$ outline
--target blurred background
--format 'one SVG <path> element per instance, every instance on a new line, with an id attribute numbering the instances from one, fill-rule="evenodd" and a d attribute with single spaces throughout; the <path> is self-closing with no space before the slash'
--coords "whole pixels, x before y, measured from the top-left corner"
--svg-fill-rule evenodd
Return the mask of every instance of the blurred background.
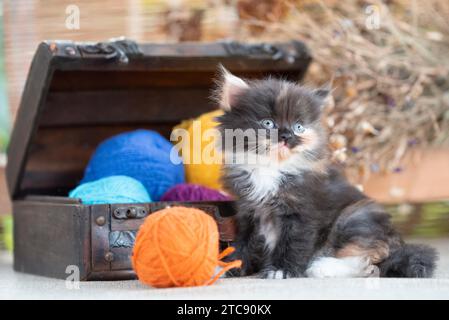
<path id="1" fill-rule="evenodd" d="M 449 0 L 386 0 L 382 1 L 292 0 L 171 0 L 167 1 L 151 0 L 0 0 L 0 216 L 3 222 L 3 233 L 7 233 L 11 225 L 10 215 L 11 207 L 4 180 L 5 153 L 31 60 L 39 42 L 46 39 L 59 39 L 79 41 L 103 41 L 113 37 L 123 36 L 141 42 L 212 41 L 230 39 L 249 42 L 278 41 L 296 39 L 304 41 L 310 49 L 314 59 L 308 71 L 305 82 L 312 85 L 321 85 L 333 79 L 334 103 L 327 108 L 325 121 L 331 134 L 330 143 L 335 161 L 343 164 L 351 181 L 373 197 L 387 204 L 401 230 L 408 234 L 435 237 L 449 234 L 449 53 Z"/>

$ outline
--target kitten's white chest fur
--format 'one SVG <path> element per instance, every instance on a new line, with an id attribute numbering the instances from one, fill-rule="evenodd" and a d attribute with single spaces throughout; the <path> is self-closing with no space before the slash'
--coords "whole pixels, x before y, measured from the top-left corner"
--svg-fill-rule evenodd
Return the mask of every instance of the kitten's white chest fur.
<path id="1" fill-rule="evenodd" d="M 277 166 L 246 166 L 241 168 L 248 173 L 249 184 L 250 186 L 245 196 L 250 200 L 259 203 L 263 202 L 270 198 L 278 192 L 283 174 Z M 256 212 L 260 219 L 260 225 L 259 234 L 265 238 L 265 245 L 270 251 L 274 249 L 277 243 L 279 236 L 279 228 L 275 225 L 273 220 L 270 217 L 269 212 Z"/>
<path id="2" fill-rule="evenodd" d="M 262 166 L 255 166 L 255 167 L 247 169 L 249 174 L 251 189 L 248 195 L 249 199 L 259 202 L 263 202 L 267 197 L 271 196 L 277 192 L 279 187 L 280 182 L 282 178 L 283 174 L 278 167 Z"/>
<path id="3" fill-rule="evenodd" d="M 267 197 L 271 196 L 277 193 L 282 182 L 283 177 L 287 174 L 291 174 L 301 176 L 302 172 L 310 168 L 310 163 L 304 161 L 300 155 L 290 157 L 288 160 L 281 163 L 271 163 L 267 162 L 263 164 L 249 165 L 240 165 L 241 169 L 245 171 L 249 174 L 251 189 L 248 193 L 248 199 L 254 201 L 261 202 L 265 201 Z"/>
<path id="4" fill-rule="evenodd" d="M 269 163 L 268 161 L 262 164 L 251 164 L 239 165 L 239 168 L 247 173 L 249 187 L 245 191 L 245 197 L 249 200 L 259 204 L 269 200 L 278 193 L 282 186 L 283 180 L 286 174 L 292 174 L 300 177 L 302 173 L 310 168 L 310 163 L 306 162 L 299 154 L 281 163 Z M 257 212 L 255 213 L 260 219 L 260 225 L 259 234 L 265 238 L 265 244 L 268 250 L 273 250 L 277 244 L 280 233 L 279 227 L 275 222 L 269 212 Z"/>
<path id="5" fill-rule="evenodd" d="M 244 168 L 249 174 L 250 183 L 251 187 L 247 195 L 248 199 L 260 203 L 268 200 L 277 193 L 282 182 L 282 179 L 285 173 L 282 169 L 286 169 L 276 165 L 269 166 L 265 165 L 260 165 L 256 166 Z M 258 215 L 260 219 L 260 225 L 259 234 L 265 238 L 265 244 L 268 250 L 272 251 L 275 247 L 278 241 L 280 231 L 278 226 L 277 226 L 268 212 L 257 212 L 256 215 Z"/>

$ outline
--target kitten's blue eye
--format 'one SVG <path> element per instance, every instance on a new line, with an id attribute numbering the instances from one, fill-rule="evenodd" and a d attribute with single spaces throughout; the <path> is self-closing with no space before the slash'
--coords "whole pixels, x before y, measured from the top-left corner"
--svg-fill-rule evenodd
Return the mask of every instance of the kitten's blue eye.
<path id="1" fill-rule="evenodd" d="M 293 125 L 293 129 L 294 133 L 298 135 L 303 133 L 305 130 L 305 129 L 300 123 L 296 123 Z"/>
<path id="2" fill-rule="evenodd" d="M 273 129 L 275 125 L 273 120 L 269 119 L 263 119 L 261 122 L 262 125 L 267 129 Z"/>

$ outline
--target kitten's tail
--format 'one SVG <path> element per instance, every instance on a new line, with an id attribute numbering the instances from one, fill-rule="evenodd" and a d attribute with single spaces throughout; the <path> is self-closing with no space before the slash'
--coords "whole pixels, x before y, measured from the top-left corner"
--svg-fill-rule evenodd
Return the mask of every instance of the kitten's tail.
<path id="1" fill-rule="evenodd" d="M 436 250 L 426 245 L 408 244 L 404 244 L 404 245 L 390 252 L 390 254 L 387 259 L 380 263 L 379 267 L 381 273 L 381 277 L 402 277 L 425 278 L 432 277 L 433 274 L 436 267 L 436 261 L 439 259 Z"/>

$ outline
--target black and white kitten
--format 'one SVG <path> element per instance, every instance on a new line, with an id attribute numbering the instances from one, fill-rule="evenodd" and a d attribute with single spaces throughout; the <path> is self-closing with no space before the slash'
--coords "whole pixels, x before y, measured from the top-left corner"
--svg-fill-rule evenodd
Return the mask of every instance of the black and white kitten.
<path id="1" fill-rule="evenodd" d="M 431 277 L 435 268 L 437 255 L 434 249 L 423 245 L 405 244 L 390 223 L 390 218 L 383 208 L 346 181 L 338 169 L 330 163 L 327 147 L 327 135 L 320 121 L 321 109 L 330 92 L 325 89 L 312 90 L 284 80 L 269 79 L 254 81 L 245 81 L 224 70 L 217 94 L 224 115 L 218 118 L 220 132 L 224 138 L 227 131 L 252 129 L 258 132 L 257 139 L 249 135 L 240 146 L 223 142 L 222 146 L 226 161 L 223 167 L 223 182 L 226 189 L 237 197 L 238 238 L 236 244 L 236 257 L 242 259 L 243 266 L 238 275 L 258 274 L 261 278 L 318 277 L 360 277 L 378 275 L 388 277 Z M 237 152 L 243 153 L 247 160 L 260 156 L 263 161 L 228 161 L 236 158 Z"/>

